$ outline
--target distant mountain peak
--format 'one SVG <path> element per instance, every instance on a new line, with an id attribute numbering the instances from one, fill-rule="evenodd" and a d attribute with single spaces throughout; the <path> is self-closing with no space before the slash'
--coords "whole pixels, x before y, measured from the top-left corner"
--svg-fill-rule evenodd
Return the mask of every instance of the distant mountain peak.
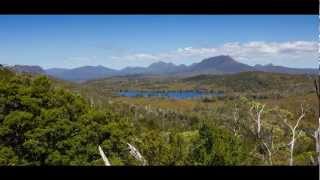
<path id="1" fill-rule="evenodd" d="M 233 60 L 233 58 L 229 55 L 219 55 L 217 56 L 213 56 L 216 58 L 224 58 Z M 212 58 L 213 58 L 213 57 L 212 56 Z"/>
<path id="2" fill-rule="evenodd" d="M 189 70 L 193 75 L 202 74 L 217 74 L 230 73 L 234 73 L 246 71 L 251 71 L 254 69 L 251 66 L 238 62 L 228 55 L 220 55 L 218 56 L 211 57 L 203 60 L 201 62 L 192 64 Z"/>
<path id="3" fill-rule="evenodd" d="M 152 67 L 165 66 L 174 66 L 176 65 L 170 62 L 168 63 L 162 61 L 158 61 L 156 62 L 155 62 L 148 66 L 148 67 Z"/>
<path id="4" fill-rule="evenodd" d="M 88 65 L 80 67 L 83 68 L 106 68 L 104 66 L 100 65 L 93 66 L 91 65 Z M 76 68 L 75 67 L 75 69 L 76 69 Z"/>
<path id="5" fill-rule="evenodd" d="M 228 60 L 231 61 L 235 61 L 231 56 L 227 55 L 217 55 L 219 56 L 215 56 L 204 59 L 204 60 L 211 59 L 211 60 L 216 59 L 222 59 L 228 61 Z"/>
<path id="6" fill-rule="evenodd" d="M 238 62 L 234 60 L 231 56 L 225 55 L 219 55 L 221 56 L 216 56 L 208 58 L 205 59 L 200 62 L 211 62 L 215 64 L 228 63 L 236 63 Z"/>
<path id="7" fill-rule="evenodd" d="M 30 65 L 15 65 L 10 68 L 14 70 L 14 71 L 27 73 L 36 74 L 45 74 L 45 72 L 40 66 Z"/>
<path id="8" fill-rule="evenodd" d="M 274 64 L 270 63 L 263 65 L 266 67 L 271 67 L 276 66 Z"/>

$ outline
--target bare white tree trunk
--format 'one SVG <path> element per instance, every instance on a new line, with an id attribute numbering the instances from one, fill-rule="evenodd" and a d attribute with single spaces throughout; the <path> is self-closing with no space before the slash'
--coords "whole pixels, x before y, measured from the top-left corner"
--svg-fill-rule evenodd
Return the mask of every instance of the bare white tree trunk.
<path id="1" fill-rule="evenodd" d="M 127 143 L 129 147 L 130 153 L 133 157 L 134 157 L 139 161 L 141 162 L 143 166 L 147 165 L 147 162 L 138 150 L 132 145 L 128 143 Z"/>
<path id="2" fill-rule="evenodd" d="M 257 116 L 257 123 L 258 129 L 257 127 L 258 137 L 260 137 L 261 127 L 261 114 L 263 111 L 265 105 L 263 105 L 261 109 L 258 111 Z"/>
<path id="3" fill-rule="evenodd" d="M 233 114 L 234 126 L 233 128 L 234 136 L 237 136 L 237 132 L 239 127 L 238 128 L 239 116 L 239 108 L 237 108 L 236 104 L 235 106 Z"/>
<path id="4" fill-rule="evenodd" d="M 304 110 L 302 104 L 301 106 L 301 114 L 296 123 L 295 126 L 290 125 L 287 121 L 287 119 L 284 120 L 284 123 L 290 128 L 291 132 L 291 140 L 289 144 L 287 145 L 290 145 L 290 156 L 289 165 L 292 166 L 293 164 L 293 159 L 294 147 L 295 143 L 301 132 L 301 130 L 297 136 L 296 134 L 296 130 L 299 125 L 300 121 L 302 120 L 305 115 Z"/>
<path id="5" fill-rule="evenodd" d="M 105 166 L 111 166 L 111 165 L 109 161 L 103 151 L 101 147 L 100 146 L 99 144 L 98 149 L 100 154 L 105 164 Z"/>
<path id="6" fill-rule="evenodd" d="M 269 164 L 272 165 L 273 165 L 272 156 L 272 151 L 271 150 L 265 142 L 263 142 L 263 144 L 266 148 L 268 152 L 268 156 Z"/>
<path id="7" fill-rule="evenodd" d="M 273 155 L 275 152 L 273 140 L 273 127 L 270 132 L 270 136 L 268 136 L 266 140 L 268 141 L 263 141 L 265 140 L 261 139 L 262 141 L 262 143 L 266 149 L 268 154 L 268 160 L 270 165 L 273 165 L 273 158 L 272 160 Z"/>
<path id="8" fill-rule="evenodd" d="M 94 107 L 94 103 L 93 98 L 90 98 L 90 106 L 93 107 Z"/>
<path id="9" fill-rule="evenodd" d="M 261 115 L 263 112 L 265 105 L 264 103 L 261 107 L 259 104 L 254 104 L 250 109 L 250 114 L 252 118 L 257 124 L 257 135 L 259 139 L 260 137 L 261 128 L 262 124 L 261 119 Z M 255 112 L 252 111 L 255 110 Z"/>

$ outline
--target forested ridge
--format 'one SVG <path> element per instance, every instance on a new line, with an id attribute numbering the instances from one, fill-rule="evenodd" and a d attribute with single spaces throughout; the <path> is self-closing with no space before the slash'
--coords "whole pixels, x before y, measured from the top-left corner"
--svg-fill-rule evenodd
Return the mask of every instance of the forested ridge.
<path id="1" fill-rule="evenodd" d="M 290 97 L 277 103 L 253 99 L 247 96 L 240 96 L 233 99 L 225 99 L 211 102 L 210 106 L 203 102 L 194 101 L 185 103 L 198 103 L 191 109 L 179 109 L 145 105 L 146 100 L 137 104 L 104 97 L 97 103 L 98 97 L 92 98 L 88 92 L 90 88 L 83 89 L 69 88 L 58 81 L 52 81 L 47 76 L 23 74 L 14 72 L 5 68 L 0 68 L 0 165 L 104 165 L 98 150 L 100 145 L 112 165 L 258 165 L 316 165 L 317 157 L 313 134 L 316 128 L 317 106 L 311 91 L 302 96 L 295 98 Z M 141 153 L 145 163 L 131 155 L 128 143 L 134 146 Z M 163 100 L 157 100 L 160 106 Z M 175 101 L 169 103 L 181 103 Z"/>

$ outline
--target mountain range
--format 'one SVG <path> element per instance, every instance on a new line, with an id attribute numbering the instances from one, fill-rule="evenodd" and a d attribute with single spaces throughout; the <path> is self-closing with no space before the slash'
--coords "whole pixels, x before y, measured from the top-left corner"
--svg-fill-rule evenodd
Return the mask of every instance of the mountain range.
<path id="1" fill-rule="evenodd" d="M 205 59 L 200 62 L 189 65 L 176 65 L 172 63 L 156 62 L 152 64 L 147 67 L 127 67 L 120 70 L 116 70 L 112 69 L 102 66 L 85 66 L 72 69 L 57 68 L 45 69 L 45 70 L 38 66 L 26 66 L 18 65 L 11 67 L 15 70 L 20 72 L 37 73 L 45 74 L 61 79 L 70 81 L 81 82 L 94 79 L 97 79 L 114 76 L 141 74 L 175 76 L 181 76 L 185 77 L 203 74 L 232 74 L 241 72 L 254 71 L 273 72 L 277 73 L 296 74 L 315 74 L 319 71 L 317 69 L 307 68 L 292 68 L 281 66 L 276 66 L 272 64 L 264 65 L 258 65 L 252 66 L 239 62 L 228 56 L 223 55 L 219 56 L 212 57 Z"/>
<path id="2" fill-rule="evenodd" d="M 18 72 L 22 72 L 34 74 L 46 74 L 46 71 L 39 66 L 35 66 L 34 64 L 34 66 L 22 65 L 15 65 L 11 67 L 9 67 L 13 70 Z"/>

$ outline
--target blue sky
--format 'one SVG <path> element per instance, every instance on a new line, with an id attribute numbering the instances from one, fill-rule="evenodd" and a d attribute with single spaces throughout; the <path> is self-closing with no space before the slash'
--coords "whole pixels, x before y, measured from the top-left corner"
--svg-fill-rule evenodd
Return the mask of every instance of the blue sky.
<path id="1" fill-rule="evenodd" d="M 39 65 L 45 68 L 60 67 L 71 68 L 86 65 L 102 65 L 112 68 L 118 69 L 128 66 L 146 66 L 157 61 L 172 62 L 176 64 L 189 64 L 200 61 L 204 58 L 222 54 L 229 54 L 238 61 L 252 65 L 270 63 L 292 67 L 317 67 L 318 16 L 314 15 L 243 15 L 239 16 L 233 15 L 157 15 L 72 15 L 33 15 L 0 15 L 0 63 L 12 65 L 16 64 Z"/>

